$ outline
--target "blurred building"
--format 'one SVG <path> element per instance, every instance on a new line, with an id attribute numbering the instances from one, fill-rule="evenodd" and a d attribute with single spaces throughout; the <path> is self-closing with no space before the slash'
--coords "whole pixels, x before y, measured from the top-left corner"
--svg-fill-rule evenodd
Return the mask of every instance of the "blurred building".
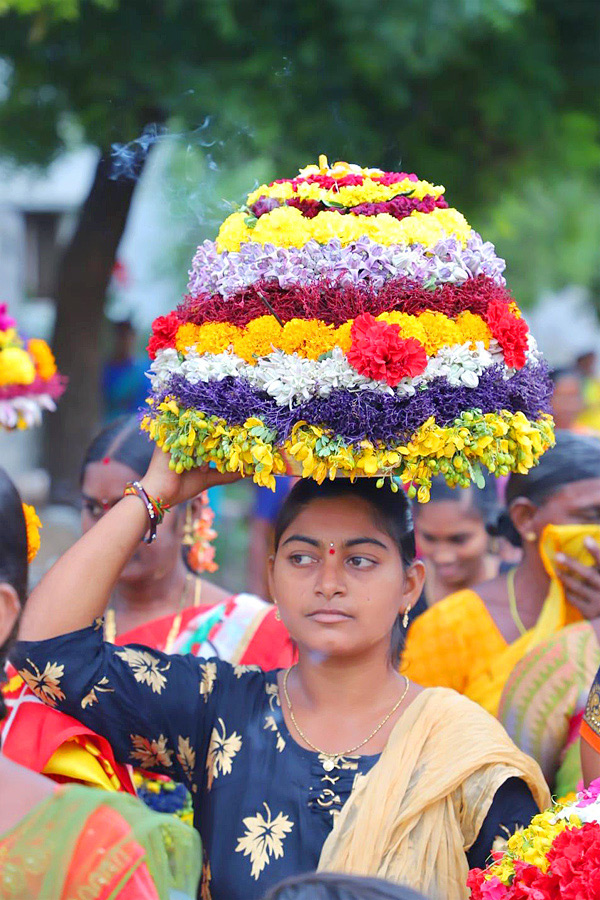
<path id="1" fill-rule="evenodd" d="M 7 302 L 24 335 L 50 339 L 54 320 L 53 300 L 57 267 L 61 251 L 70 237 L 78 211 L 89 189 L 97 158 L 96 150 L 84 149 L 63 155 L 44 170 L 14 166 L 8 163 L 0 164 L 0 302 Z M 39 428 L 30 431 L 0 435 L 0 461 L 27 493 L 38 494 L 44 482 L 36 470 L 39 463 L 41 436 Z"/>

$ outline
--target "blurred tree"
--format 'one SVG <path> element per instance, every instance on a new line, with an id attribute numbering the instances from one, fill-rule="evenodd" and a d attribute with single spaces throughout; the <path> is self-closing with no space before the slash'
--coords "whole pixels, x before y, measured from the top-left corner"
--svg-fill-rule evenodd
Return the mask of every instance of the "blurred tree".
<path id="1" fill-rule="evenodd" d="M 21 162 L 46 163 L 64 147 L 72 133 L 100 148 L 100 164 L 71 245 L 62 260 L 56 298 L 58 314 L 55 344 L 61 366 L 71 377 L 73 386 L 50 423 L 55 437 L 50 465 L 54 480 L 66 472 L 72 487 L 84 443 L 97 417 L 98 334 L 106 288 L 140 169 L 154 135 L 146 129 L 175 119 L 188 129 L 213 116 L 213 159 L 228 166 L 260 154 L 270 160 L 270 172 L 291 172 L 320 153 L 392 167 L 401 164 L 451 186 L 450 198 L 476 221 L 491 217 L 499 234 L 511 200 L 532 223 L 543 217 L 548 178 L 563 181 L 562 205 L 573 164 L 571 143 L 565 136 L 567 118 L 576 115 L 578 155 L 587 161 L 574 198 L 598 192 L 598 145 L 600 4 L 595 0 L 367 0 L 273 0 L 260 4 L 232 0 L 204 3 L 197 0 L 1 0 L 0 56 L 5 62 L 4 85 L 0 84 L 0 150 Z M 542 228 L 540 242 L 556 233 Z"/>

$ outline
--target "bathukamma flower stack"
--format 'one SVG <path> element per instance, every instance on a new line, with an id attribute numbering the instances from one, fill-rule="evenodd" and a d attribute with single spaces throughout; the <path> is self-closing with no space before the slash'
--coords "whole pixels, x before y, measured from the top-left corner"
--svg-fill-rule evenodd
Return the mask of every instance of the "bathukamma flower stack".
<path id="1" fill-rule="evenodd" d="M 152 390 L 143 426 L 171 456 L 171 465 L 179 472 L 209 461 L 222 470 L 239 471 L 272 488 L 275 476 L 291 470 L 320 481 L 340 475 L 398 476 L 425 502 L 432 475 L 442 473 L 451 485 L 481 482 L 481 466 L 495 473 L 526 472 L 553 442 L 552 421 L 548 414 L 550 387 L 547 371 L 526 324 L 504 283 L 504 263 L 444 198 L 444 188 L 405 173 L 392 173 L 340 163 L 329 167 L 323 156 L 317 166 L 307 166 L 298 177 L 260 186 L 224 222 L 215 241 L 205 241 L 198 249 L 190 272 L 189 293 L 176 311 L 155 321 L 149 345 Z"/>
<path id="2" fill-rule="evenodd" d="M 16 429 L 24 429 L 41 424 L 43 410 L 54 411 L 56 401 L 65 390 L 66 381 L 58 372 L 52 351 L 44 340 L 34 339 L 25 342 L 18 332 L 16 321 L 8 315 L 7 304 L 0 304 L 0 428 L 11 430 Z"/>

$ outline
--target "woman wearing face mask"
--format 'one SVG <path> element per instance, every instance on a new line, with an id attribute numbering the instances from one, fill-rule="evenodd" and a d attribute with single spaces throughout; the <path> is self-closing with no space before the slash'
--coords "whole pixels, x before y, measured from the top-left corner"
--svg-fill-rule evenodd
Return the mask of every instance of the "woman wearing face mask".
<path id="1" fill-rule="evenodd" d="M 415 515 L 415 534 L 418 547 L 426 569 L 425 598 L 427 605 L 432 605 L 449 595 L 495 577 L 498 573 L 500 564 L 498 558 L 491 553 L 490 540 L 487 526 L 497 520 L 498 506 L 496 483 L 491 477 L 487 479 L 483 489 L 472 486 L 463 490 L 451 489 L 444 480 L 439 477 L 433 480 L 429 503 L 416 506 Z"/>
<path id="2" fill-rule="evenodd" d="M 403 614 L 421 593 L 424 567 L 414 560 L 414 540 L 407 501 L 387 486 L 378 489 L 370 478 L 356 481 L 300 482 L 292 491 L 278 520 L 270 578 L 280 614 L 298 646 L 298 665 L 266 674 L 220 661 L 173 656 L 105 643 L 96 621 L 106 607 L 123 566 L 149 528 L 148 511 L 138 496 L 125 496 L 56 565 L 30 596 L 12 661 L 40 699 L 72 715 L 109 739 L 119 760 L 184 779 L 193 791 L 196 825 L 205 842 L 203 889 L 215 900 L 253 900 L 286 876 L 316 869 L 362 873 L 402 883 L 447 900 L 465 899 L 467 868 L 485 861 L 498 834 L 527 822 L 549 797 L 538 767 L 514 747 L 499 724 L 477 706 L 446 690 L 423 690 L 397 672 Z M 176 506 L 225 477 L 210 469 L 174 475 L 164 454 L 157 450 L 142 484 L 147 497 Z M 93 561 L 98 577 L 87 577 Z M 70 595 L 78 598 L 77 604 L 63 602 Z"/>
<path id="3" fill-rule="evenodd" d="M 201 498 L 196 498 L 169 513 L 153 545 L 140 544 L 123 569 L 112 591 L 104 622 L 104 638 L 114 644 L 137 643 L 169 653 L 188 652 L 203 656 L 218 656 L 236 663 L 256 665 L 266 669 L 290 665 L 295 654 L 285 626 L 276 618 L 274 606 L 251 594 L 231 595 L 188 569 L 183 561 L 189 547 L 183 546 L 186 522 L 201 512 Z M 67 716 L 31 703 L 32 691 L 10 667 L 6 698 L 11 714 L 3 729 L 5 754 L 60 781 L 74 780 L 109 790 L 134 791 L 127 770 L 117 764 L 107 742 Z M 88 449 L 81 471 L 82 529 L 85 534 L 122 496 L 126 482 L 140 479 L 151 460 L 153 444 L 140 432 L 136 416 L 119 419 L 99 433 Z M 147 799 L 162 808 L 163 801 L 150 793 Z M 169 807 L 175 809 L 175 797 L 170 797 Z"/>
<path id="4" fill-rule="evenodd" d="M 508 481 L 506 496 L 508 515 L 504 517 L 503 529 L 523 544 L 523 560 L 519 566 L 471 590 L 462 591 L 441 601 L 416 620 L 410 631 L 404 657 L 406 674 L 426 684 L 453 687 L 495 714 L 506 682 L 518 662 L 532 649 L 570 623 L 587 619 L 596 631 L 600 614 L 600 551 L 597 528 L 600 518 L 600 443 L 592 438 L 558 431 L 556 444 L 527 476 L 512 475 Z"/>
<path id="5" fill-rule="evenodd" d="M 131 797 L 112 795 L 77 786 L 59 788 L 51 781 L 0 755 L 0 896 L 21 900 L 45 900 L 49 898 L 86 897 L 95 900 L 166 900 L 176 895 L 189 900 L 194 896 L 199 873 L 199 843 L 192 830 L 170 818 L 152 813 Z M 16 488 L 0 468 L 0 661 L 4 659 L 27 590 L 28 534 L 23 508 Z"/>

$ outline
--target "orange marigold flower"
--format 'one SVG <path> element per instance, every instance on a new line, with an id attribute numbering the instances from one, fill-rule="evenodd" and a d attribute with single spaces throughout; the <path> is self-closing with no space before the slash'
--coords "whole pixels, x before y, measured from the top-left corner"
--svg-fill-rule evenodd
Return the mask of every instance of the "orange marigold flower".
<path id="1" fill-rule="evenodd" d="M 315 360 L 325 353 L 331 350 L 336 344 L 336 328 L 318 319 L 307 320 L 299 319 L 291 319 L 284 326 L 279 343 L 280 348 L 288 354 L 297 353 L 304 357 Z"/>
<path id="2" fill-rule="evenodd" d="M 55 375 L 57 370 L 55 358 L 47 342 L 41 339 L 31 339 L 28 343 L 28 350 L 33 358 L 36 370 L 38 376 L 44 380 L 49 380 Z"/>
<path id="3" fill-rule="evenodd" d="M 279 346 L 279 342 L 282 331 L 281 326 L 274 316 L 264 315 L 253 320 L 242 330 L 238 330 L 238 335 L 234 342 L 234 349 L 237 354 L 249 363 L 255 362 L 256 358 L 265 356 L 272 352 L 275 347 Z"/>
<path id="4" fill-rule="evenodd" d="M 442 313 L 430 312 L 428 311 L 418 316 L 419 322 L 424 330 L 424 343 L 428 355 L 435 355 L 439 349 L 443 347 L 456 345 L 461 343 L 461 336 L 460 331 L 455 322 Z"/>
<path id="5" fill-rule="evenodd" d="M 462 337 L 461 343 L 465 343 L 469 340 L 473 345 L 478 341 L 482 342 L 487 350 L 489 346 L 492 335 L 487 323 L 483 320 L 481 316 L 474 314 L 469 311 L 464 311 L 458 315 L 456 322 Z"/>
<path id="6" fill-rule="evenodd" d="M 23 502 L 22 507 L 25 521 L 27 537 L 27 555 L 28 563 L 31 563 L 39 551 L 41 541 L 39 531 L 43 527 L 34 507 Z"/>

